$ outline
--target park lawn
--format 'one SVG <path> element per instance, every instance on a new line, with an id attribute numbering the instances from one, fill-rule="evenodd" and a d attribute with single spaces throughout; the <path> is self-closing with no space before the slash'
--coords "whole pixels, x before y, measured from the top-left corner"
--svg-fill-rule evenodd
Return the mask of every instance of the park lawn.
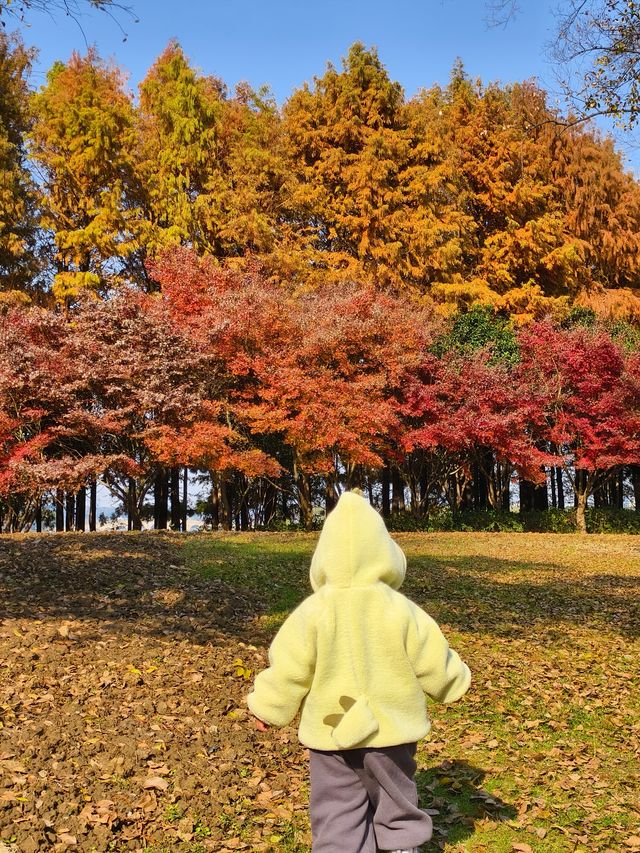
<path id="1" fill-rule="evenodd" d="M 0 536 L 0 838 L 9 850 L 25 853 L 48 849 L 88 851 L 145 850 L 149 853 L 205 853 L 210 850 L 309 851 L 305 754 L 296 743 L 295 728 L 258 733 L 252 728 L 243 700 L 256 670 L 264 666 L 268 642 L 289 611 L 308 593 L 307 571 L 317 534 L 198 534 L 145 533 Z M 433 733 L 420 745 L 418 780 L 423 806 L 433 812 L 434 838 L 423 851 L 640 851 L 638 768 L 640 764 L 639 654 L 640 538 L 620 536 L 452 533 L 396 535 L 408 555 L 409 575 L 403 590 L 437 619 L 453 645 L 472 666 L 472 690 L 459 704 L 432 707 Z"/>
<path id="2" fill-rule="evenodd" d="M 635 537 L 613 536 L 583 537 L 570 535 L 452 533 L 448 534 L 399 534 L 395 537 L 407 553 L 409 569 L 404 591 L 439 621 L 451 643 L 471 665 L 473 686 L 464 700 L 451 706 L 432 706 L 433 730 L 420 747 L 418 780 L 423 807 L 434 809 L 434 841 L 423 850 L 500 851 L 640 850 L 639 776 L 640 756 L 639 659 L 640 607 L 640 541 Z M 264 603 L 258 622 L 270 637 L 292 607 L 308 593 L 307 572 L 315 536 L 301 534 L 189 539 L 187 546 L 188 562 L 208 576 L 238 583 Z M 310 849 L 302 842 L 294 850 Z"/>

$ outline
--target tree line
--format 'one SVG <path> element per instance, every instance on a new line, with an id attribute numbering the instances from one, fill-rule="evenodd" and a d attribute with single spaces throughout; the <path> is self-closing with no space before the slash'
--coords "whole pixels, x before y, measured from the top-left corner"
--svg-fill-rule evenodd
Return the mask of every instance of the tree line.
<path id="1" fill-rule="evenodd" d="M 520 477 L 520 507 L 540 507 L 573 494 L 581 528 L 588 497 L 600 505 L 622 506 L 625 493 L 638 502 L 638 358 L 640 193 L 612 143 L 590 127 L 562 125 L 535 83 L 483 85 L 456 63 L 447 86 L 430 86 L 408 100 L 373 50 L 354 44 L 343 63 L 295 91 L 280 110 L 266 91 L 240 84 L 232 94 L 221 80 L 196 72 L 177 43 L 169 44 L 140 85 L 138 99 L 127 90 L 123 73 L 92 51 L 53 66 L 43 87 L 33 92 L 28 77 L 32 53 L 15 37 L 0 35 L 0 287 L 2 370 L 0 381 L 0 485 L 4 531 L 41 525 L 43 508 L 55 511 L 57 529 L 94 528 L 96 484 L 101 480 L 125 506 L 131 527 L 139 528 L 151 496 L 155 526 L 185 528 L 187 506 L 185 468 L 204 472 L 212 486 L 207 514 L 222 527 L 266 526 L 282 520 L 311 524 L 315 505 L 330 507 L 343 486 L 364 485 L 385 514 L 405 512 L 424 517 L 439 507 L 507 509 L 515 474 Z"/>
<path id="2" fill-rule="evenodd" d="M 593 495 L 597 505 L 622 506 L 626 484 L 640 502 L 640 332 L 626 321 L 598 321 L 594 313 L 576 308 L 560 325 L 547 319 L 515 328 L 509 319 L 480 306 L 446 321 L 430 305 L 367 285 L 338 282 L 305 292 L 286 291 L 257 264 L 240 271 L 227 269 L 185 247 L 166 251 L 149 269 L 161 290 L 149 293 L 127 286 L 103 301 L 84 297 L 71 314 L 35 306 L 13 306 L 3 311 L 0 329 L 1 475 L 5 529 L 29 528 L 48 499 L 55 504 L 60 528 L 84 529 L 87 491 L 101 478 L 124 503 L 132 529 L 140 528 L 145 501 L 152 496 L 155 526 L 185 529 L 184 468 L 205 472 L 212 487 L 207 512 L 215 525 L 245 529 L 286 520 L 311 526 L 316 505 L 330 511 L 342 487 L 361 486 L 386 515 L 408 511 L 422 519 L 440 508 L 509 510 L 513 479 L 519 476 L 521 509 L 548 506 L 548 477 L 557 506 L 564 507 L 564 492 L 572 493 L 579 527 L 584 530 L 587 499 Z"/>

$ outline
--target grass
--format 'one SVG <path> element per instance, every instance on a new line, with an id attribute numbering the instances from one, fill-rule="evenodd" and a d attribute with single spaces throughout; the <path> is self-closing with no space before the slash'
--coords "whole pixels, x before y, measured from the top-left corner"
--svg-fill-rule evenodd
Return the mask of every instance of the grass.
<path id="1" fill-rule="evenodd" d="M 471 692 L 455 706 L 432 706 L 433 731 L 420 746 L 418 782 L 423 807 L 434 809 L 434 839 L 422 849 L 506 853 L 517 849 L 538 852 L 639 850 L 640 820 L 637 790 L 640 723 L 638 703 L 640 644 L 640 541 L 632 536 L 573 536 L 546 534 L 396 534 L 408 557 L 409 574 L 403 591 L 437 619 L 452 644 L 471 665 L 474 679 Z M 317 534 L 226 534 L 189 536 L 184 545 L 187 564 L 195 571 L 242 591 L 255 602 L 259 639 L 270 637 L 293 607 L 309 593 L 308 568 Z M 309 851 L 294 825 L 273 846 L 278 851 Z"/>

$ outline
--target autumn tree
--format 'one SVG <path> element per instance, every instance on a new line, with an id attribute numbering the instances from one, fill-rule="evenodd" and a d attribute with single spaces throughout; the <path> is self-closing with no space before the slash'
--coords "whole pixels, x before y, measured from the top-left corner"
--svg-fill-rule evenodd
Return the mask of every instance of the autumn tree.
<path id="1" fill-rule="evenodd" d="M 625 171 L 612 143 L 588 128 L 558 129 L 556 122 L 558 115 L 547 106 L 545 93 L 529 82 L 505 87 L 470 80 L 459 63 L 454 69 L 448 88 L 435 87 L 412 101 L 407 107 L 425 122 L 425 134 L 442 138 L 450 173 L 456 175 L 457 210 L 467 212 L 466 219 L 457 214 L 457 240 L 449 244 L 451 264 L 448 274 L 435 281 L 429 292 L 438 300 L 460 309 L 473 304 L 492 305 L 507 311 L 523 323 L 550 313 L 561 316 L 570 304 L 590 293 L 617 290 L 609 301 L 637 307 L 637 220 L 638 190 L 636 182 Z"/>
<path id="2" fill-rule="evenodd" d="M 535 427 L 540 427 L 544 419 L 543 399 L 539 390 L 526 384 L 519 376 L 518 365 L 495 358 L 491 346 L 463 353 L 448 352 L 443 359 L 426 353 L 421 366 L 404 387 L 400 408 L 405 426 L 400 438 L 403 447 L 410 453 L 420 450 L 433 454 L 444 452 L 447 456 L 440 463 L 440 489 L 454 510 L 465 508 L 508 510 L 511 479 L 514 469 L 527 480 L 539 481 L 544 476 L 540 467 L 551 460 L 550 454 L 536 442 Z"/>
<path id="3" fill-rule="evenodd" d="M 222 105 L 218 145 L 211 155 L 211 171 L 220 170 L 221 178 L 218 188 L 220 215 L 216 256 L 231 259 L 260 254 L 262 263 L 273 269 L 283 280 L 287 279 L 291 263 L 291 250 L 296 241 L 295 226 L 296 215 L 292 205 L 292 195 L 296 181 L 291 169 L 280 113 L 268 89 L 253 90 L 248 84 L 240 83 L 232 96 L 227 96 Z"/>
<path id="4" fill-rule="evenodd" d="M 352 46 L 340 72 L 330 64 L 325 74 L 294 93 L 284 106 L 284 120 L 293 167 L 300 182 L 292 202 L 298 214 L 298 228 L 307 270 L 317 269 L 320 275 L 357 279 L 371 279 L 383 284 L 401 282 L 404 259 L 401 238 L 404 212 L 400 176 L 407 159 L 409 140 L 402 126 L 403 91 L 398 83 L 391 81 L 375 50 L 357 43 Z"/>
<path id="5" fill-rule="evenodd" d="M 108 469 L 128 465 L 128 459 L 104 446 L 105 437 L 113 431 L 119 414 L 97 403 L 95 390 L 98 377 L 85 342 L 78 337 L 79 329 L 62 313 L 35 307 L 13 307 L 0 314 L 0 419 L 1 429 L 0 500 L 3 504 L 4 526 L 13 530 L 29 529 L 38 512 L 43 497 L 54 495 L 59 517 L 63 511 L 63 499 L 67 510 L 67 529 L 84 528 L 84 518 L 79 525 L 75 508 L 83 506 L 84 488 Z"/>
<path id="6" fill-rule="evenodd" d="M 172 245 L 190 245 L 198 250 L 216 254 L 220 219 L 220 195 L 223 183 L 217 158 L 219 143 L 219 130 L 224 94 L 224 85 L 217 78 L 201 76 L 192 68 L 178 43 L 173 40 L 155 62 L 140 85 L 140 103 L 138 117 L 137 171 L 142 189 L 144 214 L 148 224 L 147 249 L 151 256 L 164 247 Z"/>
<path id="7" fill-rule="evenodd" d="M 612 116 L 618 125 L 628 130 L 636 124 L 640 113 L 640 80 L 637 64 L 637 47 L 640 36 L 640 9 L 634 0 L 568 0 L 560 9 L 558 33 L 555 49 L 555 59 L 563 70 L 562 79 L 565 93 L 577 110 L 580 118 L 602 114 Z"/>
<path id="8" fill-rule="evenodd" d="M 25 139 L 30 123 L 28 107 L 28 78 L 33 52 L 26 49 L 17 37 L 0 33 L 0 291 L 33 290 L 36 285 L 35 238 L 36 220 L 34 187 L 30 178 L 25 147 Z"/>
<path id="9" fill-rule="evenodd" d="M 282 340 L 268 336 L 248 363 L 259 384 L 245 409 L 252 429 L 260 433 L 279 435 L 291 451 L 291 471 L 297 490 L 302 519 L 308 525 L 311 511 L 311 475 L 319 475 L 325 480 L 329 509 L 341 483 L 364 485 L 364 471 L 382 467 L 397 418 L 394 395 L 405 380 L 432 332 L 429 313 L 417 307 L 362 286 L 336 283 L 296 298 L 285 307 L 290 328 Z"/>
<path id="10" fill-rule="evenodd" d="M 231 527 L 235 487 L 241 485 L 240 493 L 246 493 L 251 480 L 262 477 L 277 478 L 281 472 L 280 463 L 251 430 L 242 408 L 247 386 L 255 381 L 247 373 L 247 354 L 262 346 L 266 335 L 278 340 L 280 324 L 275 308 L 283 294 L 273 284 L 269 284 L 255 267 L 237 271 L 222 269 L 212 258 L 202 257 L 184 247 L 164 251 L 151 268 L 151 273 L 161 286 L 163 303 L 171 326 L 187 343 L 185 350 L 189 351 L 189 382 L 199 390 L 177 422 L 159 425 L 148 431 L 147 443 L 159 461 L 171 466 L 182 464 L 206 471 L 212 479 L 212 493 L 222 526 Z"/>
<path id="11" fill-rule="evenodd" d="M 581 128 L 559 133 L 552 130 L 551 146 L 552 160 L 551 177 L 556 195 L 563 211 L 565 230 L 574 237 L 576 285 L 571 288 L 572 303 L 592 307 L 601 315 L 624 319 L 640 318 L 640 188 L 631 173 L 625 171 L 620 156 L 610 138 L 604 139 L 593 129 Z"/>
<path id="12" fill-rule="evenodd" d="M 565 474 L 575 494 L 578 529 L 586 533 L 585 512 L 589 496 L 619 473 L 621 466 L 640 463 L 640 363 L 636 352 L 626 353 L 603 329 L 578 326 L 566 330 L 555 329 L 549 324 L 537 324 L 521 332 L 522 371 L 528 386 L 545 389 L 545 421 L 539 434 L 551 442 L 561 456 Z"/>
<path id="13" fill-rule="evenodd" d="M 113 274 L 122 270 L 139 247 L 140 233 L 133 195 L 133 160 L 134 128 L 132 103 L 124 88 L 124 78 L 119 69 L 105 65 L 91 49 L 84 58 L 74 53 L 67 64 L 56 63 L 49 72 L 46 85 L 33 97 L 34 122 L 31 134 L 31 156 L 38 168 L 42 183 L 41 226 L 51 233 L 55 245 L 53 292 L 57 301 L 69 304 L 84 291 L 103 292 Z"/>

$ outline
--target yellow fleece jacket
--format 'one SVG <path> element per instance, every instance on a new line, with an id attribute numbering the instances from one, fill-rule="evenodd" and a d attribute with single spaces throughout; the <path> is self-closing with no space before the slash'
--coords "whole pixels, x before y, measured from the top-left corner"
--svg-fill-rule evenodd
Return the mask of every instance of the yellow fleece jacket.
<path id="1" fill-rule="evenodd" d="M 299 738 L 303 745 L 320 751 L 364 747 L 382 747 L 417 741 L 430 730 L 425 694 L 440 702 L 451 702 L 462 696 L 470 686 L 470 671 L 447 642 L 436 622 L 415 604 L 397 591 L 404 579 L 407 563 L 403 552 L 391 538 L 380 515 L 360 495 L 346 491 L 325 521 L 311 564 L 310 577 L 314 593 L 291 613 L 273 640 L 269 652 L 269 668 L 258 674 L 247 702 L 252 714 L 272 726 L 289 725 L 301 707 Z"/>

